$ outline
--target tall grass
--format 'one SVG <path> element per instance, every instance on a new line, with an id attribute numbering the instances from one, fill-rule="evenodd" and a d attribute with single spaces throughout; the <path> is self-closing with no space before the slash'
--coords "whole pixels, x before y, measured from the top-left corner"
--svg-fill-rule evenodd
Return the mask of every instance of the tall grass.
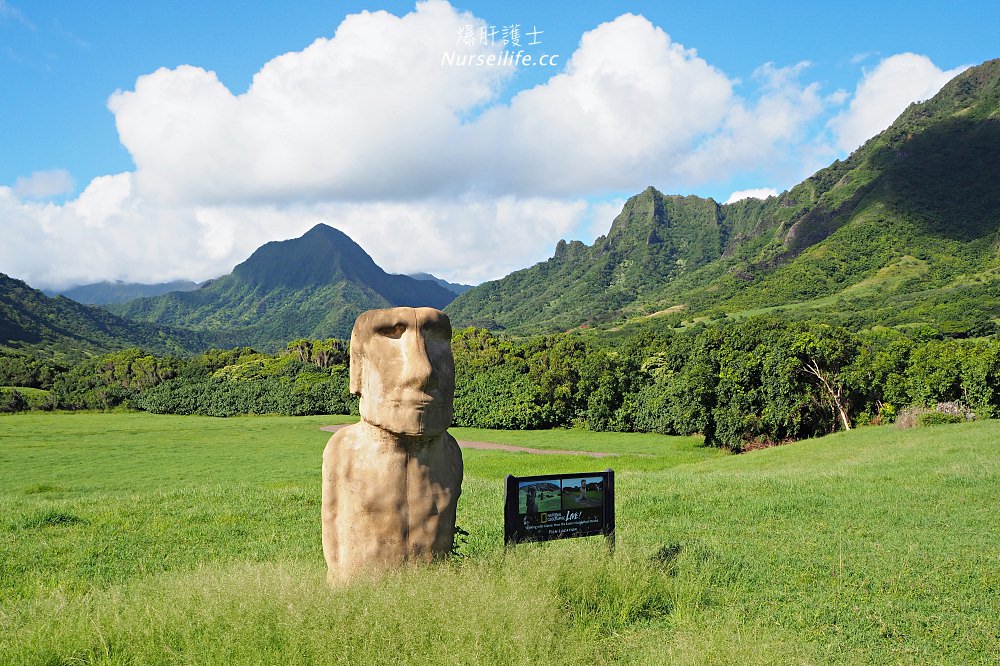
<path id="1" fill-rule="evenodd" d="M 567 431 L 522 435 L 478 433 L 474 436 L 541 448 L 620 451 L 614 459 L 466 450 L 466 475 L 457 522 L 470 533 L 458 558 L 331 590 L 325 583 L 319 536 L 319 462 L 330 417 L 209 419 L 138 414 L 25 415 L 0 417 L 0 664 L 430 663 L 455 664 L 578 664 L 995 663 L 1000 657 L 1000 541 L 997 537 L 1000 422 L 983 422 L 909 430 L 870 428 L 735 457 L 699 447 L 692 440 Z M 616 468 L 618 548 L 611 558 L 601 538 L 523 545 L 506 551 L 502 545 L 502 479 L 505 474 L 590 471 L 608 466 Z"/>
<path id="2" fill-rule="evenodd" d="M 376 582 L 366 581 L 336 590 L 325 586 L 323 567 L 292 561 L 203 566 L 163 575 L 138 578 L 125 585 L 95 590 L 72 598 L 54 592 L 20 606 L 4 619 L 9 641 L 2 652 L 14 663 L 189 663 L 206 664 L 257 663 L 307 664 L 314 663 L 373 664 L 399 663 L 490 664 L 536 663 L 540 658 L 560 659 L 565 663 L 591 663 L 602 660 L 619 632 L 664 622 L 678 604 L 691 603 L 654 565 L 625 556 L 611 560 L 598 546 L 574 544 L 555 554 L 536 549 L 428 568 L 407 568 Z"/>

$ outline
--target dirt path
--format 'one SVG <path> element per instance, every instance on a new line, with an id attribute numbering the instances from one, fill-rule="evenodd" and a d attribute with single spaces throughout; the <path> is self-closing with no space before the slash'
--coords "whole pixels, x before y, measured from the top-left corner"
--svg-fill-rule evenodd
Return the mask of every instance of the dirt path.
<path id="1" fill-rule="evenodd" d="M 458 443 L 461 448 L 466 449 L 499 450 L 507 452 L 515 452 L 535 454 L 587 456 L 597 458 L 612 457 L 619 454 L 603 452 L 563 450 L 553 450 L 539 449 L 503 444 L 490 442 L 472 441 L 463 441 L 459 440 Z M 329 432 L 335 432 L 350 424 L 322 426 L 321 430 Z"/>

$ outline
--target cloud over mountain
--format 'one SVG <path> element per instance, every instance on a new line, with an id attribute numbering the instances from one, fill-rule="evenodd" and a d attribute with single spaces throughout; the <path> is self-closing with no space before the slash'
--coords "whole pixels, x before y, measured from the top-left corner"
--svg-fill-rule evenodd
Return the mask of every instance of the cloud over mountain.
<path id="1" fill-rule="evenodd" d="M 17 187 L 0 187 L 0 213 L 15 232 L 0 250 L 0 268 L 43 287 L 116 278 L 133 281 L 203 280 L 226 272 L 249 251 L 269 240 L 296 237 L 321 220 L 344 230 L 390 271 L 428 271 L 453 281 L 474 282 L 496 277 L 549 256 L 556 238 L 593 233 L 595 215 L 605 213 L 606 203 L 651 184 L 680 193 L 724 181 L 747 169 L 764 171 L 768 185 L 795 182 L 817 163 L 806 147 L 817 142 L 806 131 L 820 115 L 843 100 L 806 81 L 807 64 L 761 65 L 752 80 L 739 83 L 642 16 L 627 14 L 591 29 L 540 85 L 505 96 L 516 71 L 510 63 L 456 66 L 442 57 L 454 49 L 485 58 L 502 54 L 500 45 L 461 44 L 458 37 L 466 26 L 483 27 L 485 22 L 440 0 L 428 0 L 403 17 L 380 11 L 348 15 L 332 35 L 264 63 L 245 92 L 230 91 L 214 73 L 192 64 L 139 76 L 132 90 L 114 92 L 109 100 L 121 141 L 135 162 L 135 171 L 94 179 L 75 200 L 60 204 L 34 200 L 29 191 L 58 194 L 58 182 L 35 175 Z M 921 77 L 889 58 L 862 81 L 847 112 L 832 126 L 841 145 L 876 124 L 871 108 L 885 108 L 872 90 L 892 88 L 892 103 L 929 91 L 895 83 Z"/>

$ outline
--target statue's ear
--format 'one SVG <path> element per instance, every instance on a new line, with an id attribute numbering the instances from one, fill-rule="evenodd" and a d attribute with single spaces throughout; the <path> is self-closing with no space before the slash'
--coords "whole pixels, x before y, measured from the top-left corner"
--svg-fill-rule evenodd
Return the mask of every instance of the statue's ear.
<path id="1" fill-rule="evenodd" d="M 351 394 L 360 395 L 362 383 L 363 364 L 362 355 L 362 343 L 360 337 L 357 333 L 357 324 L 351 336 L 349 360 L 349 390 Z"/>
<path id="2" fill-rule="evenodd" d="M 363 313 L 356 320 L 351 332 L 349 352 L 349 390 L 351 394 L 360 395 L 362 383 L 363 365 L 362 357 L 364 344 L 363 340 L 367 322 L 370 317 L 370 313 Z"/>
<path id="3" fill-rule="evenodd" d="M 352 346 L 352 350 L 349 367 L 349 390 L 351 394 L 360 395 L 361 391 L 362 369 L 361 367 L 362 363 L 361 354 L 355 354 Z"/>

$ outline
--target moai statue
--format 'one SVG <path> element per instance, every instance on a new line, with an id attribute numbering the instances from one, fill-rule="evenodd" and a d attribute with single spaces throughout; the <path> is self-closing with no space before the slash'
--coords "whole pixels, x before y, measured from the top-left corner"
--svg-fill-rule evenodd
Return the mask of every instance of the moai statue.
<path id="1" fill-rule="evenodd" d="M 334 433 L 324 450 L 322 472 L 322 539 L 330 583 L 343 582 L 359 574 L 388 570 L 406 561 L 427 561 L 450 553 L 453 542 L 457 506 L 463 475 L 462 455 L 455 439 L 447 431 L 453 415 L 454 377 L 450 320 L 436 309 L 399 307 L 365 312 L 356 321 L 351 335 L 350 366 L 350 391 L 360 395 L 360 422 Z"/>

